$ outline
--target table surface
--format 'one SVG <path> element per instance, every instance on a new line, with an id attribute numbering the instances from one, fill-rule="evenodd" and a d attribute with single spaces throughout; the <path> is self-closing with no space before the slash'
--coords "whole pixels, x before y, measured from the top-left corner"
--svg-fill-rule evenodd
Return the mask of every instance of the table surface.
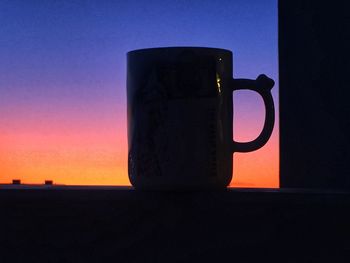
<path id="1" fill-rule="evenodd" d="M 306 190 L 300 189 L 242 189 L 232 188 L 224 191 L 166 192 L 141 192 L 128 187 L 42 186 L 8 185 L 0 185 L 0 228 L 0 262 L 102 262 L 106 261 L 149 262 L 185 262 L 197 260 L 204 261 L 211 260 L 220 261 L 231 259 L 247 262 L 271 260 L 293 262 L 350 262 L 350 193 L 338 191 Z"/>

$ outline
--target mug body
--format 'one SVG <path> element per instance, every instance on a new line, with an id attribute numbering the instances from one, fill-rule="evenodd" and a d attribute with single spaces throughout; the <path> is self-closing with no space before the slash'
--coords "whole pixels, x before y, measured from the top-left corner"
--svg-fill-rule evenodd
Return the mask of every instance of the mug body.
<path id="1" fill-rule="evenodd" d="M 232 138 L 232 90 L 230 86 L 232 78 L 232 52 L 224 49 L 193 47 L 170 47 L 168 48 L 153 48 L 130 51 L 127 55 L 127 97 L 128 141 L 128 166 L 129 178 L 133 186 L 139 189 L 167 189 L 224 188 L 230 183 L 232 176 L 232 152 L 231 148 Z"/>

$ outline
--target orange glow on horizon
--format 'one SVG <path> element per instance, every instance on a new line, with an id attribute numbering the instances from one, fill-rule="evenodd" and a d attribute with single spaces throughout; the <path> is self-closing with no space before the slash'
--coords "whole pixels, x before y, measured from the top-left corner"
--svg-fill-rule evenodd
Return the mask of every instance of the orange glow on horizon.
<path id="1" fill-rule="evenodd" d="M 22 130 L 11 134 L 3 133 L 0 139 L 0 159 L 1 167 L 0 184 L 6 184 L 11 183 L 13 179 L 20 179 L 23 184 L 43 184 L 45 180 L 53 180 L 54 184 L 75 185 L 130 185 L 127 174 L 127 150 L 126 129 L 118 134 L 116 127 L 109 129 L 97 131 L 93 129 L 82 131 L 71 131 L 67 133 L 62 133 L 62 129 L 55 132 L 46 134 L 41 131 L 31 132 Z M 231 187 L 260 187 L 279 188 L 278 167 L 278 142 L 277 131 L 275 131 L 268 144 L 258 151 L 242 154 L 234 153 L 234 169 Z"/>
<path id="2" fill-rule="evenodd" d="M 9 184 L 14 179 L 20 179 L 23 184 L 43 184 L 45 180 L 53 180 L 53 184 L 76 185 L 130 185 L 127 173 L 127 146 L 126 113 L 122 111 L 115 111 L 115 122 L 111 122 L 111 112 L 106 112 L 106 117 L 101 113 L 95 114 L 72 114 L 53 111 L 46 115 L 39 112 L 34 112 L 24 111 L 17 113 L 16 119 L 4 119 L 0 124 L 0 184 Z M 277 123 L 273 134 L 269 142 L 263 148 L 251 153 L 234 153 L 233 178 L 230 187 L 256 187 L 279 188 L 279 149 L 278 134 L 279 128 Z M 261 99 L 254 110 L 255 114 L 247 112 L 246 105 L 235 104 L 235 124 L 234 129 L 235 139 L 239 141 L 248 141 L 253 139 L 257 136 L 261 129 L 263 118 L 263 107 Z M 22 112 L 28 112 L 27 116 Z"/>

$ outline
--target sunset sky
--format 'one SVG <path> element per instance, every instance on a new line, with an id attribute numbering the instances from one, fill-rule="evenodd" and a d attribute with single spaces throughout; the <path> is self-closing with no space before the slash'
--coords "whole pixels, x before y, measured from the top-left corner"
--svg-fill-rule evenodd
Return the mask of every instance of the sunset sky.
<path id="1" fill-rule="evenodd" d="M 128 185 L 127 166 L 126 91 L 126 52 L 140 48 L 167 46 L 201 46 L 223 48 L 233 50 L 234 64 L 234 78 L 255 78 L 262 72 L 277 81 L 273 91 L 277 113 L 278 109 L 277 7 L 277 0 L 197 1 L 150 0 L 146 1 L 77 1 L 24 1 L 0 1 L 0 183 L 9 183 L 14 179 L 20 179 L 24 183 L 42 183 L 47 179 L 59 184 L 94 185 Z M 234 172 L 232 186 L 249 187 L 279 187 L 278 118 L 272 137 L 266 146 L 256 152 L 234 155 Z M 242 91 L 234 93 L 234 138 L 238 141 L 250 141 L 260 133 L 264 118 L 264 107 L 259 95 L 249 91 Z"/>

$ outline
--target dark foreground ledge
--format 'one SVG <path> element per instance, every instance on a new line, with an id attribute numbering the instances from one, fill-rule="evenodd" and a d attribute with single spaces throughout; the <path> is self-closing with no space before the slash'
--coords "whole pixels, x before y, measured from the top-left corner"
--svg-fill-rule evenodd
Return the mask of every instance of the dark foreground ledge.
<path id="1" fill-rule="evenodd" d="M 221 192 L 139 192 L 127 187 L 48 187 L 0 186 L 0 228 L 0 262 L 170 262 L 212 261 L 220 262 L 227 258 L 233 262 L 237 259 L 241 262 L 251 261 L 308 262 L 349 262 L 350 248 L 350 194 L 344 192 L 259 189 L 231 189 Z"/>

